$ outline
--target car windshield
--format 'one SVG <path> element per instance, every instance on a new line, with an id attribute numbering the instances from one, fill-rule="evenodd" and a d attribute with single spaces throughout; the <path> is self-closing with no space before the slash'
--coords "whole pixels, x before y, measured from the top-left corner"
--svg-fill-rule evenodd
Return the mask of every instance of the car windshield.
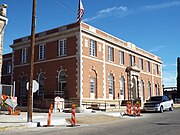
<path id="1" fill-rule="evenodd" d="M 162 97 L 152 97 L 148 100 L 151 101 L 162 101 Z"/>

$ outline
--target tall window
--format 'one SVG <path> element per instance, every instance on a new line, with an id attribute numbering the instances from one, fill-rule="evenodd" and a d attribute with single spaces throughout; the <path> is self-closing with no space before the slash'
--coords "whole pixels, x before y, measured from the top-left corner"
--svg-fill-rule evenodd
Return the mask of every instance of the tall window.
<path id="1" fill-rule="evenodd" d="M 90 55 L 93 56 L 97 56 L 97 42 L 93 40 L 90 40 Z"/>
<path id="2" fill-rule="evenodd" d="M 130 54 L 129 57 L 129 65 L 131 66 L 135 66 L 135 56 Z"/>
<path id="3" fill-rule="evenodd" d="M 124 52 L 123 51 L 119 51 L 119 61 L 121 65 L 124 65 Z"/>
<path id="4" fill-rule="evenodd" d="M 124 95 L 125 87 L 125 81 L 123 75 L 120 79 L 120 93 L 121 99 L 124 99 Z"/>
<path id="5" fill-rule="evenodd" d="M 114 48 L 112 47 L 108 47 L 108 60 L 110 61 L 114 61 Z"/>
<path id="6" fill-rule="evenodd" d="M 44 73 L 40 73 L 38 77 L 39 87 L 38 93 L 39 95 L 43 95 L 44 94 L 45 86 L 45 80 Z"/>
<path id="7" fill-rule="evenodd" d="M 151 95 L 151 84 L 149 80 L 147 85 L 148 93 L 148 99 Z"/>
<path id="8" fill-rule="evenodd" d="M 159 92 L 159 84 L 158 83 L 156 84 L 155 85 L 156 96 L 160 95 Z"/>
<path id="9" fill-rule="evenodd" d="M 67 54 L 67 46 L 66 39 L 62 40 L 59 40 L 58 52 L 58 56 L 63 56 Z"/>
<path id="10" fill-rule="evenodd" d="M 150 69 L 150 62 L 148 61 L 146 61 L 146 66 L 147 72 L 148 72 L 152 71 Z"/>
<path id="11" fill-rule="evenodd" d="M 28 54 L 27 56 L 28 52 L 27 54 L 27 48 L 23 48 L 25 49 L 22 49 L 21 57 L 21 61 L 22 63 L 26 63 L 27 61 Z"/>
<path id="12" fill-rule="evenodd" d="M 112 94 L 113 96 L 114 92 L 114 79 L 113 74 L 110 74 L 108 80 L 109 78 L 109 94 Z"/>
<path id="13" fill-rule="evenodd" d="M 143 80 L 140 80 L 139 83 L 139 97 L 142 98 L 140 99 L 144 101 L 145 100 L 144 93 L 144 84 Z"/>
<path id="14" fill-rule="evenodd" d="M 156 66 L 156 74 L 159 74 L 159 67 L 157 63 Z"/>
<path id="15" fill-rule="evenodd" d="M 59 73 L 58 78 L 58 95 L 61 97 L 66 98 L 66 74 L 65 70 L 61 70 Z"/>
<path id="16" fill-rule="evenodd" d="M 39 45 L 39 60 L 45 59 L 46 53 L 46 47 L 43 43 L 43 45 Z"/>
<path id="17" fill-rule="evenodd" d="M 26 95 L 27 90 L 26 89 L 26 83 L 27 83 L 25 75 L 24 77 L 23 75 L 20 81 L 20 97 L 25 97 Z"/>
<path id="18" fill-rule="evenodd" d="M 142 71 L 143 69 L 143 59 L 140 58 L 139 61 L 139 67 Z"/>
<path id="19" fill-rule="evenodd" d="M 7 63 L 6 72 L 7 74 L 11 74 L 12 70 L 12 66 L 11 62 L 9 62 Z"/>
<path id="20" fill-rule="evenodd" d="M 94 93 L 95 91 L 95 78 L 91 78 L 90 81 L 90 93 Z"/>

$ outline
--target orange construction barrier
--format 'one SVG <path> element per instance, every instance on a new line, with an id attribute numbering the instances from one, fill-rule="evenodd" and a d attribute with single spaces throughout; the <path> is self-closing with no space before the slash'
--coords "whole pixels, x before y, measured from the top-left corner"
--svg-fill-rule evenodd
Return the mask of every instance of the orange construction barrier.
<path id="1" fill-rule="evenodd" d="M 136 116 L 137 112 L 137 104 L 135 103 L 133 107 L 133 115 Z"/>
<path id="2" fill-rule="evenodd" d="M 2 100 L 6 100 L 7 98 L 7 96 L 3 94 L 2 93 L 1 98 Z"/>
<path id="3" fill-rule="evenodd" d="M 53 106 L 51 102 L 49 109 L 48 118 L 47 122 L 47 126 L 50 126 L 51 125 L 52 117 L 52 112 Z"/>
<path id="4" fill-rule="evenodd" d="M 136 104 L 137 109 L 136 112 L 136 116 L 140 116 L 140 103 L 138 101 Z"/>
<path id="5" fill-rule="evenodd" d="M 132 105 L 131 102 L 127 102 L 126 106 L 127 104 L 126 109 L 126 111 L 128 115 L 131 115 L 132 113 L 131 109 Z"/>
<path id="6" fill-rule="evenodd" d="M 75 104 L 72 104 L 72 108 L 71 121 L 71 126 L 76 126 L 76 115 L 75 114 L 76 108 Z"/>
<path id="7" fill-rule="evenodd" d="M 13 114 L 13 110 L 11 106 L 8 107 L 9 115 L 12 115 Z"/>

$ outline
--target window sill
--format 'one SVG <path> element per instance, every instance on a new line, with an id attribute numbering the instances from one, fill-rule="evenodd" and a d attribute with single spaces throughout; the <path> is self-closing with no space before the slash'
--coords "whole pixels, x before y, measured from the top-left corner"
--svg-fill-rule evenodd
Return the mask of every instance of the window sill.
<path id="1" fill-rule="evenodd" d="M 42 61 L 47 60 L 45 58 L 43 59 L 39 59 L 36 61 Z"/>
<path id="2" fill-rule="evenodd" d="M 56 57 L 66 57 L 68 55 L 66 54 L 64 55 L 59 55 Z"/>
<path id="3" fill-rule="evenodd" d="M 97 58 L 97 56 L 90 55 L 90 57 Z"/>
<path id="4" fill-rule="evenodd" d="M 29 62 L 21 62 L 21 64 L 27 64 Z"/>
<path id="5" fill-rule="evenodd" d="M 114 61 L 108 60 L 108 62 L 113 63 L 114 63 Z"/>

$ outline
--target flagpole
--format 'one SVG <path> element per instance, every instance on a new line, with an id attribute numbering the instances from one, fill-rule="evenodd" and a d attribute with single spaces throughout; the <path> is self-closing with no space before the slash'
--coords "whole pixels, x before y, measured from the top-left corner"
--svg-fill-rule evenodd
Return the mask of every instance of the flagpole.
<path id="1" fill-rule="evenodd" d="M 79 0 L 78 11 L 78 13 L 77 22 L 81 22 L 82 18 L 82 17 L 84 14 L 84 8 L 81 0 Z"/>
<path id="2" fill-rule="evenodd" d="M 80 79 L 79 77 L 80 82 L 79 91 L 80 96 L 79 97 L 80 99 L 79 104 L 80 102 L 79 108 L 80 106 L 80 110 L 81 112 L 82 102 L 82 97 L 83 99 L 82 90 L 82 32 L 81 34 L 82 30 L 81 23 L 82 17 L 84 14 L 84 8 L 81 0 L 79 0 L 78 10 L 78 14 L 77 21 L 79 24 L 79 33 L 80 31 L 79 36 L 79 46 L 80 56 L 79 60 L 80 64 L 79 70 L 80 76 L 79 74 Z"/>

